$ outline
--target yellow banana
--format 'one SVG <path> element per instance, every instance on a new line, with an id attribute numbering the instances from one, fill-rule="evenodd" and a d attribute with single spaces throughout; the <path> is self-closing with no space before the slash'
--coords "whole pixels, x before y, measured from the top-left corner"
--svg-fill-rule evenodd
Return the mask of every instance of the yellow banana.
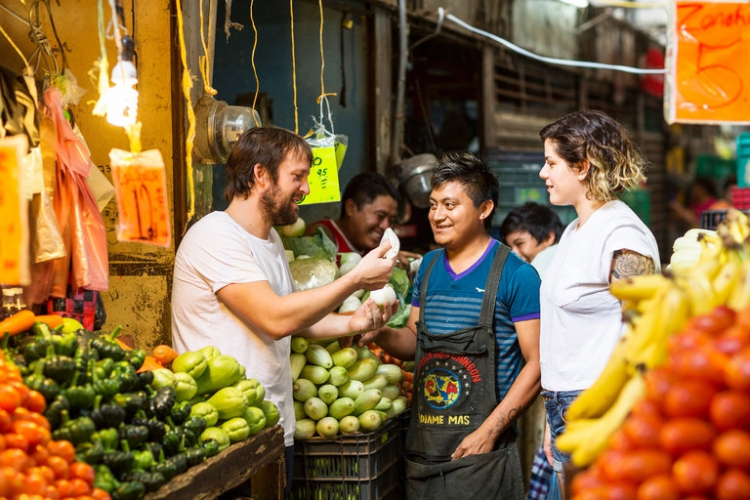
<path id="1" fill-rule="evenodd" d="M 746 261 L 742 264 L 737 282 L 734 288 L 731 292 L 727 301 L 727 305 L 731 308 L 736 310 L 740 310 L 750 306 L 750 261 Z"/>
<path id="2" fill-rule="evenodd" d="M 574 465 L 581 468 L 585 467 L 592 463 L 595 458 L 605 450 L 612 435 L 619 429 L 634 405 L 644 397 L 646 388 L 642 372 L 638 370 L 626 383 L 616 401 L 606 414 L 599 418 L 588 434 L 588 439 L 581 441 L 571 455 L 571 460 Z"/>
<path id="3" fill-rule="evenodd" d="M 728 262 L 722 266 L 720 271 L 711 283 L 713 289 L 715 305 L 725 305 L 741 276 L 742 265 L 739 254 L 736 250 L 728 250 Z"/>
<path id="4" fill-rule="evenodd" d="M 716 296 L 709 277 L 699 273 L 693 272 L 688 275 L 675 278 L 677 283 L 687 294 L 690 307 L 690 315 L 693 316 L 701 315 L 710 313 L 716 305 Z"/>
<path id="5" fill-rule="evenodd" d="M 573 422 L 568 422 L 563 433 L 556 437 L 555 442 L 555 446 L 564 453 L 571 454 L 586 441 L 592 438 L 591 434 L 597 431 L 597 426 L 599 419 L 584 419 Z"/>
<path id="6" fill-rule="evenodd" d="M 608 410 L 617 398 L 622 388 L 629 378 L 625 355 L 628 344 L 624 337 L 616 346 L 609 360 L 601 373 L 592 386 L 584 391 L 572 402 L 567 411 L 565 417 L 568 422 L 572 422 L 582 419 L 602 416 Z"/>
<path id="7" fill-rule="evenodd" d="M 660 320 L 651 333 L 651 337 L 642 343 L 640 350 L 634 352 L 628 359 L 630 367 L 642 365 L 649 369 L 662 365 L 666 360 L 668 338 L 674 334 L 682 331 L 690 316 L 690 306 L 686 292 L 677 286 L 672 286 L 665 295 L 659 308 Z"/>
<path id="8" fill-rule="evenodd" d="M 610 286 L 610 293 L 618 299 L 622 301 L 634 301 L 636 302 L 653 297 L 658 291 L 669 285 L 670 280 L 661 274 L 652 274 L 650 275 L 642 275 L 634 276 L 613 282 Z"/>
<path id="9" fill-rule="evenodd" d="M 655 334 L 655 330 L 661 328 L 661 325 L 667 321 L 663 316 L 662 311 L 662 306 L 665 297 L 669 290 L 660 291 L 658 296 L 653 302 L 651 307 L 643 312 L 640 317 L 636 318 L 633 323 L 629 328 L 627 336 L 625 337 L 624 356 L 627 361 L 633 360 L 646 346 L 650 344 Z"/>

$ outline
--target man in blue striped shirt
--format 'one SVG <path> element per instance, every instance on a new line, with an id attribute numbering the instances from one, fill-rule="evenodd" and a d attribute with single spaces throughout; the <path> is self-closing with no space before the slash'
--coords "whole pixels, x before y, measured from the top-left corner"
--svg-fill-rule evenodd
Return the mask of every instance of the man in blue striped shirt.
<path id="1" fill-rule="evenodd" d="M 435 240 L 442 248 L 425 255 L 415 279 L 411 313 L 407 326 L 399 330 L 385 328 L 377 332 L 376 343 L 398 358 L 415 360 L 415 376 L 412 413 L 406 444 L 407 468 L 407 496 L 409 500 L 463 497 L 477 499 L 503 498 L 522 499 L 524 495 L 514 422 L 533 401 L 540 390 L 539 351 L 539 278 L 537 272 L 489 234 L 499 191 L 497 178 L 481 160 L 469 154 L 444 156 L 432 174 L 429 218 Z"/>

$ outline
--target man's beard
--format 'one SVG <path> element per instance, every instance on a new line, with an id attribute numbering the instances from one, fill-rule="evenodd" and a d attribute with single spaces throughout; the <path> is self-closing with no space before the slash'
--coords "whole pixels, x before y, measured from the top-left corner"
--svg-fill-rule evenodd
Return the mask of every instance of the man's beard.
<path id="1" fill-rule="evenodd" d="M 283 201 L 278 200 L 279 189 L 275 188 L 270 192 L 262 194 L 260 206 L 266 219 L 271 221 L 272 225 L 276 226 L 280 226 L 292 224 L 297 221 L 297 206 L 290 198 Z"/>

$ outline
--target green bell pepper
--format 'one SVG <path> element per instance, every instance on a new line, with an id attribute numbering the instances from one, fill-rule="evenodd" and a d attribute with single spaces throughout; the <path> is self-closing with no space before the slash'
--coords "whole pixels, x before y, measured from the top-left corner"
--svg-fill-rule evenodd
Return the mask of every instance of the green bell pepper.
<path id="1" fill-rule="evenodd" d="M 158 490 L 162 484 L 166 483 L 166 480 L 161 472 L 148 472 L 144 470 L 134 470 L 127 473 L 124 479 L 129 482 L 138 482 L 144 485 L 146 492 L 152 492 Z"/>
<path id="2" fill-rule="evenodd" d="M 150 387 L 154 379 L 154 375 L 152 371 L 149 370 L 137 373 L 139 380 L 139 388 L 144 390 L 148 387 Z"/>
<path id="3" fill-rule="evenodd" d="M 181 424 L 189 417 L 192 408 L 192 404 L 187 401 L 183 401 L 175 404 L 170 412 L 170 417 L 172 421 L 177 425 Z"/>
<path id="4" fill-rule="evenodd" d="M 33 373 L 24 379 L 24 384 L 30 388 L 39 392 L 43 395 L 48 403 L 54 400 L 61 392 L 59 385 L 52 379 L 45 377 L 43 373 L 45 364 L 43 360 L 39 359 L 35 363 L 34 369 Z"/>
<path id="5" fill-rule="evenodd" d="M 198 390 L 197 395 L 215 392 L 222 388 L 228 387 L 244 377 L 244 369 L 235 358 L 225 355 L 219 355 L 208 360 L 208 366 L 204 373 L 196 379 Z"/>
<path id="6" fill-rule="evenodd" d="M 198 388 L 194 378 L 189 374 L 182 372 L 178 372 L 174 374 L 176 385 L 175 383 L 176 395 L 176 401 L 181 402 L 190 400 L 196 395 Z"/>
<path id="7" fill-rule="evenodd" d="M 74 446 L 90 440 L 96 429 L 93 421 L 90 417 L 82 416 L 71 420 L 67 410 L 62 410 L 60 413 L 62 425 L 51 434 L 55 440 L 66 440 L 71 442 Z"/>
<path id="8" fill-rule="evenodd" d="M 192 405 L 190 416 L 193 417 L 198 417 L 203 419 L 206 423 L 208 427 L 214 426 L 219 420 L 219 415 L 217 410 L 210 403 L 206 402 L 200 402 Z"/>
<path id="9" fill-rule="evenodd" d="M 95 474 L 95 479 L 93 485 L 95 487 L 103 490 L 111 494 L 120 484 L 115 477 L 109 468 L 105 465 L 102 464 L 94 466 Z"/>
<path id="10" fill-rule="evenodd" d="M 136 481 L 130 481 L 128 482 L 122 482 L 115 490 L 111 492 L 112 500 L 137 500 L 143 497 L 146 491 L 145 486 L 143 483 Z"/>
<path id="11" fill-rule="evenodd" d="M 45 359 L 41 361 L 44 365 L 43 372 L 45 376 L 53 380 L 59 384 L 63 384 L 71 380 L 76 370 L 76 363 L 74 359 L 68 356 L 55 354 L 54 346 L 48 346 Z"/>
<path id="12" fill-rule="evenodd" d="M 121 384 L 120 380 L 115 378 L 103 378 L 92 365 L 94 360 L 90 360 L 89 363 L 90 371 L 93 371 L 93 381 L 92 386 L 96 395 L 102 395 L 104 400 L 112 399 L 114 396 L 120 392 Z"/>
<path id="13" fill-rule="evenodd" d="M 204 460 L 206 456 L 206 452 L 204 448 L 200 446 L 198 446 L 186 450 L 183 452 L 186 458 L 189 467 L 195 466 L 200 463 Z"/>
<path id="14" fill-rule="evenodd" d="M 47 348 L 54 345 L 49 327 L 45 323 L 39 322 L 35 322 L 30 331 L 34 334 L 33 340 L 24 346 L 23 351 L 24 357 L 28 363 L 46 356 Z"/>
<path id="15" fill-rule="evenodd" d="M 68 332 L 66 333 L 58 332 L 52 334 L 52 341 L 54 346 L 55 352 L 59 355 L 74 357 L 76 353 L 78 346 L 76 335 L 74 332 Z"/>
<path id="16" fill-rule="evenodd" d="M 181 424 L 181 427 L 192 432 L 199 437 L 201 434 L 208 426 L 205 419 L 195 416 L 191 416 Z"/>
<path id="17" fill-rule="evenodd" d="M 107 403 L 102 405 L 102 395 L 95 396 L 94 408 L 90 415 L 95 424 L 98 429 L 111 428 L 119 426 L 125 419 L 126 415 L 124 408 L 115 404 Z"/>
<path id="18" fill-rule="evenodd" d="M 92 436 L 92 440 L 97 440 L 101 442 L 105 449 L 105 451 L 112 451 L 116 450 L 118 446 L 120 441 L 118 429 L 115 428 L 101 429 Z"/>
<path id="19" fill-rule="evenodd" d="M 145 470 L 149 469 L 155 462 L 154 456 L 150 450 L 143 450 L 139 451 L 134 451 L 134 461 L 133 465 L 135 469 Z"/>
<path id="20" fill-rule="evenodd" d="M 100 335 L 98 338 L 91 341 L 91 347 L 97 351 L 100 358 L 110 358 L 115 361 L 121 361 L 125 356 L 125 350 L 114 340 L 121 330 L 121 326 L 117 326 L 111 333 Z"/>
<path id="21" fill-rule="evenodd" d="M 177 356 L 172 362 L 172 370 L 176 373 L 185 373 L 196 379 L 203 375 L 208 366 L 208 361 L 202 352 L 198 351 L 188 351 Z"/>
<path id="22" fill-rule="evenodd" d="M 46 417 L 50 424 L 51 428 L 55 429 L 59 427 L 61 423 L 61 414 L 62 410 L 70 410 L 69 399 L 67 397 L 61 394 L 56 397 L 44 410 L 43 415 Z"/>
<path id="23" fill-rule="evenodd" d="M 146 358 L 146 352 L 141 349 L 134 349 L 127 352 L 125 359 L 136 371 L 141 368 Z"/>
<path id="24" fill-rule="evenodd" d="M 226 432 L 231 443 L 235 443 L 246 439 L 250 434 L 250 429 L 246 420 L 240 417 L 236 417 L 228 420 L 219 427 Z"/>
<path id="25" fill-rule="evenodd" d="M 90 442 L 80 443 L 76 448 L 76 460 L 85 462 L 91 465 L 98 464 L 101 460 L 106 449 L 100 439 L 98 439 L 96 434 L 93 434 Z"/>
<path id="26" fill-rule="evenodd" d="M 175 388 L 170 386 L 166 386 L 158 389 L 154 395 L 148 400 L 146 411 L 149 417 L 156 417 L 163 419 L 169 415 L 171 410 L 175 403 Z"/>
<path id="27" fill-rule="evenodd" d="M 125 393 L 119 393 L 115 395 L 112 401 L 123 408 L 126 414 L 126 418 L 131 418 L 140 410 L 145 409 L 148 398 L 145 392 L 141 390 L 140 391 Z"/>
<path id="28" fill-rule="evenodd" d="M 88 382 L 79 386 L 80 371 L 75 371 L 69 387 L 68 387 L 62 391 L 69 403 L 71 408 L 75 410 L 83 410 L 91 408 L 95 401 L 96 394 L 92 385 Z"/>
<path id="29" fill-rule="evenodd" d="M 230 439 L 227 433 L 222 428 L 218 427 L 209 427 L 203 431 L 200 437 L 201 442 L 208 440 L 215 440 L 218 444 L 219 451 L 226 449 L 230 444 Z"/>
<path id="30" fill-rule="evenodd" d="M 132 451 L 130 451 L 127 441 L 122 440 L 120 446 L 121 450 L 107 451 L 103 454 L 101 462 L 108 467 L 116 477 L 120 477 L 126 472 L 131 469 L 134 461 L 134 455 Z"/>
<path id="31" fill-rule="evenodd" d="M 205 457 L 206 459 L 214 456 L 219 453 L 219 443 L 214 439 L 208 438 L 210 439 L 203 440 L 203 448 L 205 452 Z"/>
<path id="32" fill-rule="evenodd" d="M 149 428 L 144 425 L 131 425 L 123 425 L 118 428 L 118 435 L 121 440 L 126 442 L 131 449 L 147 441 L 149 437 Z"/>
<path id="33" fill-rule="evenodd" d="M 121 383 L 121 392 L 129 392 L 138 388 L 139 384 L 138 376 L 137 376 L 136 371 L 130 363 L 126 361 L 120 361 L 115 364 L 110 374 L 110 378 L 118 378 Z"/>

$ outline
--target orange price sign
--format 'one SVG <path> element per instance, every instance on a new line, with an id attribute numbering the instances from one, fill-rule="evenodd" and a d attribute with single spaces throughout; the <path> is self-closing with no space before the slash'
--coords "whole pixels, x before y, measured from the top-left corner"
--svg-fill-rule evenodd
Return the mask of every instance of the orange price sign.
<path id="1" fill-rule="evenodd" d="M 117 227 L 117 237 L 119 241 L 138 242 L 168 247 L 171 241 L 171 228 L 168 208 L 166 176 L 163 158 L 158 150 L 151 150 L 136 154 L 120 150 L 114 149 L 110 153 L 110 161 L 119 215 Z"/>
<path id="2" fill-rule="evenodd" d="M 703 2 L 678 1 L 674 5 L 674 15 L 669 50 L 668 97 L 665 101 L 665 116 L 668 122 L 705 123 L 750 123 L 750 3 L 725 1 Z"/>
<path id="3" fill-rule="evenodd" d="M 26 136 L 17 135 L 0 139 L 0 282 L 10 284 L 27 285 L 30 281 L 29 256 L 28 245 L 29 239 L 27 201 L 25 194 L 23 182 L 23 159 L 28 149 Z"/>

